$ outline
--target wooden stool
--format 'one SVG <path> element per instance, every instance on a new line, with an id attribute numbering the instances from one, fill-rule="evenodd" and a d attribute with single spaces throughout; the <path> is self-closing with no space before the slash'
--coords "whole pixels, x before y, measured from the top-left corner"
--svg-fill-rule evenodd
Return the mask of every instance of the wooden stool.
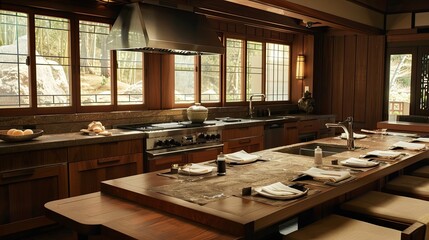
<path id="1" fill-rule="evenodd" d="M 391 221 L 392 225 L 406 227 L 416 222 L 419 222 L 426 225 L 426 228 L 429 224 L 429 201 L 386 193 L 374 191 L 371 191 L 351 200 L 341 205 L 341 209 L 357 217 L 369 216 L 372 218 Z M 429 238 L 429 233 L 426 229 L 426 233 Z"/>
<path id="2" fill-rule="evenodd" d="M 411 175 L 420 177 L 429 178 L 429 165 L 428 165 L 421 167 L 415 170 L 411 173 Z"/>
<path id="3" fill-rule="evenodd" d="M 423 240 L 424 225 L 419 223 L 411 226 L 402 232 L 398 230 L 377 225 L 337 215 L 331 215 L 313 223 L 287 235 L 282 239 L 287 240 L 344 240 L 390 240 L 411 239 L 416 240 L 418 239 Z"/>
<path id="4" fill-rule="evenodd" d="M 429 200 L 429 178 L 420 177 L 408 175 L 402 175 L 388 182 L 385 187 L 385 191 L 390 193 L 408 196 L 422 199 Z"/>

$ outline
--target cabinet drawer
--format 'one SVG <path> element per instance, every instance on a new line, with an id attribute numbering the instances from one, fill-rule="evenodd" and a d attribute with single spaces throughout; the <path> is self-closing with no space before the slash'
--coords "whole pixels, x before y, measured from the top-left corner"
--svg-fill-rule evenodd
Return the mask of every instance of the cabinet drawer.
<path id="1" fill-rule="evenodd" d="M 179 154 L 175 154 L 167 156 L 165 156 L 150 158 L 147 160 L 147 164 L 146 171 L 151 172 L 170 168 L 172 164 L 177 164 L 182 165 L 186 164 L 186 158 L 184 154 L 180 153 Z"/>
<path id="2" fill-rule="evenodd" d="M 197 151 L 193 151 L 188 153 L 187 156 L 187 162 L 190 163 L 195 163 L 213 160 L 215 160 L 222 150 L 222 147 L 218 147 L 220 148 L 213 148 L 205 150 Z"/>
<path id="3" fill-rule="evenodd" d="M 253 152 L 263 150 L 264 146 L 263 145 L 263 136 L 259 136 L 257 137 L 242 138 L 240 139 L 232 140 L 224 142 L 224 153 L 230 153 L 242 150 L 244 150 L 247 152 Z"/>
<path id="4" fill-rule="evenodd" d="M 69 147 L 68 152 L 68 161 L 71 162 L 83 161 L 104 158 L 126 155 L 128 154 L 141 153 L 143 152 L 143 139 L 137 139 L 135 140 L 113 142 L 96 144 L 77 146 L 73 147 Z"/>
<path id="5" fill-rule="evenodd" d="M 26 168 L 36 167 L 45 165 L 49 165 L 61 163 L 67 163 L 67 148 L 55 148 L 53 149 L 40 150 L 32 151 L 22 152 L 7 154 L 0 155 L 0 172 Z"/>
<path id="6" fill-rule="evenodd" d="M 138 153 L 136 154 L 132 154 L 91 160 L 78 162 L 69 163 L 70 192 L 70 196 L 75 196 L 88 193 L 95 192 L 100 190 L 100 182 L 106 180 L 128 176 L 138 174 L 143 172 L 143 153 Z"/>
<path id="7" fill-rule="evenodd" d="M 320 128 L 320 124 L 318 119 L 314 120 L 309 120 L 299 121 L 298 124 L 299 133 L 307 133 L 318 132 L 318 131 Z"/>
<path id="8" fill-rule="evenodd" d="M 241 127 L 232 129 L 227 129 L 223 130 L 222 134 L 223 140 L 224 141 L 232 139 L 244 138 L 246 137 L 259 136 L 263 135 L 264 128 L 261 124 L 261 126 Z"/>

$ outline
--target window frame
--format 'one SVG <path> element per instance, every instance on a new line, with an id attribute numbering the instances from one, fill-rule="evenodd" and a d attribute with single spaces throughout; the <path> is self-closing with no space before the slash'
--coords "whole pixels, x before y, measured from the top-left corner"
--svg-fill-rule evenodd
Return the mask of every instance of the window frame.
<path id="1" fill-rule="evenodd" d="M 0 115 L 11 115 L 15 116 L 53 114 L 63 114 L 116 111 L 129 110 L 143 110 L 147 109 L 147 97 L 148 91 L 146 80 L 146 67 L 145 54 L 142 54 L 143 68 L 143 104 L 117 105 L 117 55 L 115 50 L 110 50 L 111 85 L 112 93 L 112 101 L 110 105 L 98 106 L 82 106 L 80 100 L 80 64 L 79 31 L 79 21 L 90 21 L 100 23 L 109 24 L 111 29 L 114 20 L 106 18 L 86 15 L 77 13 L 73 13 L 28 7 L 5 4 L 1 6 L 2 10 L 22 13 L 27 14 L 28 40 L 28 54 L 30 63 L 29 68 L 29 79 L 30 107 L 26 108 L 0 108 Z M 69 51 L 70 59 L 70 98 L 71 96 L 70 106 L 60 107 L 37 107 L 37 100 L 36 65 L 35 44 L 35 15 L 39 15 L 53 17 L 64 18 L 69 21 L 69 42 L 70 47 Z"/>

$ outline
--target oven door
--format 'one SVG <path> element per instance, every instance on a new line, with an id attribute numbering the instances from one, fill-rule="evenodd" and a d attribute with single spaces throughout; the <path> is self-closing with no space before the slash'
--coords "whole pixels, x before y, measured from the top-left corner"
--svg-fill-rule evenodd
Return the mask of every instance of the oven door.
<path id="1" fill-rule="evenodd" d="M 211 160 L 215 160 L 217 156 L 223 151 L 223 144 L 216 144 L 210 143 L 208 144 L 201 144 L 171 148 L 151 150 L 148 150 L 145 152 L 144 165 L 145 172 L 149 172 L 161 170 L 170 168 L 172 164 L 176 164 L 183 165 L 187 163 L 194 163 L 207 161 Z"/>

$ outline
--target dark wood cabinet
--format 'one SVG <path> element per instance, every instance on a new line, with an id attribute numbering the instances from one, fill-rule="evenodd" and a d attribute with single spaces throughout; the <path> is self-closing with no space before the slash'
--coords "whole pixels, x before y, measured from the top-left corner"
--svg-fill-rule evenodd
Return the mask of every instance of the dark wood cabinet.
<path id="1" fill-rule="evenodd" d="M 136 174 L 143 173 L 143 142 L 140 138 L 136 140 L 132 140 L 95 144 L 71 147 L 68 150 L 69 162 L 69 182 L 70 196 L 75 196 L 88 193 L 95 192 L 100 190 L 100 182 L 106 180 L 123 177 Z"/>
<path id="2" fill-rule="evenodd" d="M 290 123 L 285 123 L 284 127 L 285 141 L 285 145 L 287 145 L 294 144 L 299 142 L 299 137 L 298 122 L 288 122 Z"/>
<path id="3" fill-rule="evenodd" d="M 261 126 L 239 127 L 232 129 L 227 129 L 223 130 L 223 136 L 224 147 L 223 149 L 224 153 L 230 153 L 242 150 L 244 150 L 247 152 L 252 152 L 259 151 L 264 149 L 264 127 L 262 124 Z"/>
<path id="4" fill-rule="evenodd" d="M 68 197 L 67 156 L 67 152 L 65 148 L 63 149 L 55 149 L 0 155 L 0 237 L 31 229 L 55 223 L 53 221 L 44 216 L 44 204 L 50 201 Z"/>

